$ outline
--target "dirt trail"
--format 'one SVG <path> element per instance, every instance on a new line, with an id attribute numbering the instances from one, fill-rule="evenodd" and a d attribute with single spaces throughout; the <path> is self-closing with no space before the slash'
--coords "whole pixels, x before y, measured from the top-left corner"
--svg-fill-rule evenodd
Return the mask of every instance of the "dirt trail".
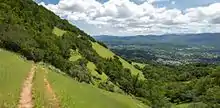
<path id="1" fill-rule="evenodd" d="M 55 93 L 54 92 L 49 82 L 46 77 L 45 75 L 44 77 L 44 81 L 46 88 L 47 91 L 50 97 L 50 99 L 49 100 L 51 105 L 49 105 L 53 108 L 60 108 L 60 105 Z M 47 73 L 49 72 L 45 71 L 47 75 Z"/>
<path id="2" fill-rule="evenodd" d="M 32 67 L 28 75 L 23 84 L 22 89 L 20 96 L 20 98 L 18 108 L 31 108 L 33 107 L 32 96 L 32 83 L 34 75 L 36 70 L 36 66 L 34 65 L 32 65 Z"/>

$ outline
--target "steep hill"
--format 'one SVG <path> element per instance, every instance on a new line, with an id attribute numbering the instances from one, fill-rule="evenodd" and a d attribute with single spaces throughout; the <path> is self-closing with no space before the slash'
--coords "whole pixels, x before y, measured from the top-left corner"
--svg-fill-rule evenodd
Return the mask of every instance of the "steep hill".
<path id="1" fill-rule="evenodd" d="M 0 48 L 12 51 L 18 53 L 23 56 L 28 60 L 32 60 L 36 63 L 41 62 L 52 65 L 70 77 L 78 81 L 90 84 L 108 91 L 115 92 L 132 95 L 135 97 L 140 97 L 141 100 L 147 103 L 149 103 L 144 95 L 143 83 L 145 79 L 141 71 L 137 69 L 131 64 L 125 60 L 111 52 L 103 43 L 97 41 L 84 32 L 73 25 L 69 24 L 68 20 L 63 20 L 50 11 L 30 0 L 2 0 L 0 4 Z M 100 50 L 105 51 L 100 53 Z"/>
<path id="2" fill-rule="evenodd" d="M 220 81 L 219 66 L 204 64 L 191 64 L 178 66 L 174 66 L 155 64 L 147 64 L 133 63 L 124 59 L 110 50 L 104 43 L 97 41 L 84 32 L 68 22 L 67 20 L 63 20 L 50 11 L 30 0 L 1 0 L 0 5 L 0 48 L 4 49 L 0 55 L 0 82 L 1 86 L 0 93 L 0 107 L 20 107 L 24 106 L 35 107 L 40 107 L 44 106 L 50 108 L 69 107 L 88 108 L 86 107 L 97 108 L 109 107 L 118 108 L 137 108 L 148 107 L 135 100 L 140 100 L 147 105 L 156 108 L 185 107 L 200 108 L 202 107 L 219 108 Z M 9 50 L 17 54 L 6 52 L 4 50 Z M 35 61 L 30 63 L 28 61 Z"/>
<path id="3" fill-rule="evenodd" d="M 74 80 L 70 77 L 64 74 L 62 74 L 53 69 L 48 69 L 49 66 L 40 64 L 33 64 L 33 62 L 26 61 L 20 56 L 11 52 L 6 51 L 1 49 L 0 52 L 0 76 L 1 74 L 0 81 L 0 86 L 5 88 L 0 89 L 0 108 L 14 108 L 18 105 L 19 95 L 21 91 L 23 81 L 28 74 L 31 69 L 31 65 L 37 65 L 36 73 L 33 79 L 33 86 L 32 90 L 33 94 L 33 98 L 32 103 L 34 107 L 39 108 L 43 106 L 47 108 L 55 107 L 53 106 L 58 103 L 61 108 L 73 108 L 71 107 L 78 108 L 101 108 L 106 107 L 113 108 L 111 107 L 118 108 L 146 108 L 146 106 L 140 102 L 131 98 L 131 97 L 120 94 L 108 92 L 87 84 L 83 84 L 78 82 Z M 57 102 L 53 103 L 51 99 L 50 93 L 45 85 L 45 77 L 47 82 L 52 90 L 56 96 Z M 13 68 L 9 67 L 13 66 Z"/>

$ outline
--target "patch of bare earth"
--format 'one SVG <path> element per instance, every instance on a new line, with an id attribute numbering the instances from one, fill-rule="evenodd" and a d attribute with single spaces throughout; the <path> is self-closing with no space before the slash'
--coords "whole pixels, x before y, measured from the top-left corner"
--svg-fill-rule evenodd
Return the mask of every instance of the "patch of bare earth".
<path id="1" fill-rule="evenodd" d="M 28 75 L 23 84 L 22 89 L 20 96 L 20 98 L 18 108 L 33 108 L 32 95 L 32 83 L 34 75 L 36 70 L 36 66 L 34 65 L 33 65 Z"/>
<path id="2" fill-rule="evenodd" d="M 48 94 L 49 96 L 49 102 L 51 103 L 49 103 L 52 108 L 60 108 L 60 105 L 55 93 L 54 92 L 49 82 L 46 77 L 45 75 L 44 80 L 45 86 Z M 46 73 L 47 75 L 47 72 Z"/>

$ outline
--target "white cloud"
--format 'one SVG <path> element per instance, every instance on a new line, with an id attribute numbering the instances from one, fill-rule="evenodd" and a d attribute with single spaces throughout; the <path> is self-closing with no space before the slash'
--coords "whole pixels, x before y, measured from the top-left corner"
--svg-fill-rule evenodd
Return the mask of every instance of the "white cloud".
<path id="1" fill-rule="evenodd" d="M 155 7 L 152 3 L 160 1 L 165 1 L 163 0 L 147 0 L 140 4 L 136 4 L 128 0 L 110 0 L 102 4 L 94 0 L 61 0 L 57 5 L 51 4 L 46 5 L 43 3 L 39 3 L 41 4 L 61 17 L 66 18 L 71 22 L 83 22 L 85 25 L 81 28 L 91 34 L 96 34 L 107 33 L 115 35 L 132 34 L 152 34 L 175 33 L 180 33 L 185 32 L 183 33 L 208 32 L 218 32 L 220 25 L 220 3 L 216 3 L 201 7 L 191 8 L 185 10 L 173 9 L 161 8 Z M 86 25 L 91 26 L 97 28 L 95 30 L 87 27 Z M 170 3 L 175 4 L 175 1 Z"/>
<path id="2" fill-rule="evenodd" d="M 148 3 L 152 3 L 159 2 L 170 1 L 168 0 L 141 0 L 144 1 L 148 1 Z"/>

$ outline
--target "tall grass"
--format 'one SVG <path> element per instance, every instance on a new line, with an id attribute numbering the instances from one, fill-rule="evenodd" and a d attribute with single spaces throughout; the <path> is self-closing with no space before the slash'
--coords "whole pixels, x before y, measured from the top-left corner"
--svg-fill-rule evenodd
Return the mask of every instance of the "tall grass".
<path id="1" fill-rule="evenodd" d="M 36 72 L 33 82 L 33 87 L 32 92 L 33 90 L 34 104 L 34 108 L 40 108 L 44 107 L 46 108 L 50 108 L 48 94 L 46 91 L 46 88 L 44 82 L 45 71 L 42 67 L 38 66 Z"/>
<path id="2" fill-rule="evenodd" d="M 92 43 L 93 50 L 94 48 L 96 51 L 101 57 L 106 58 L 113 58 L 115 54 L 108 49 L 104 47 L 97 43 L 93 42 Z"/>
<path id="3" fill-rule="evenodd" d="M 59 99 L 60 99 L 62 108 L 141 108 L 136 102 L 132 102 L 132 99 L 129 99 L 127 98 L 130 98 L 126 96 L 122 98 L 116 95 L 108 94 L 101 91 L 103 90 L 98 89 L 93 86 L 86 84 L 79 83 L 74 80 L 73 79 L 63 75 L 53 72 L 49 71 L 48 75 L 48 79 L 52 86 Z M 118 101 L 121 99 L 128 99 L 128 101 Z M 113 96 L 108 96 L 111 95 Z"/>
<path id="4" fill-rule="evenodd" d="M 24 60 L 19 56 L 13 53 L 6 51 L 0 49 L 0 108 L 13 108 L 17 107 L 17 106 L 19 99 L 22 84 L 31 68 L 31 63 Z"/>

